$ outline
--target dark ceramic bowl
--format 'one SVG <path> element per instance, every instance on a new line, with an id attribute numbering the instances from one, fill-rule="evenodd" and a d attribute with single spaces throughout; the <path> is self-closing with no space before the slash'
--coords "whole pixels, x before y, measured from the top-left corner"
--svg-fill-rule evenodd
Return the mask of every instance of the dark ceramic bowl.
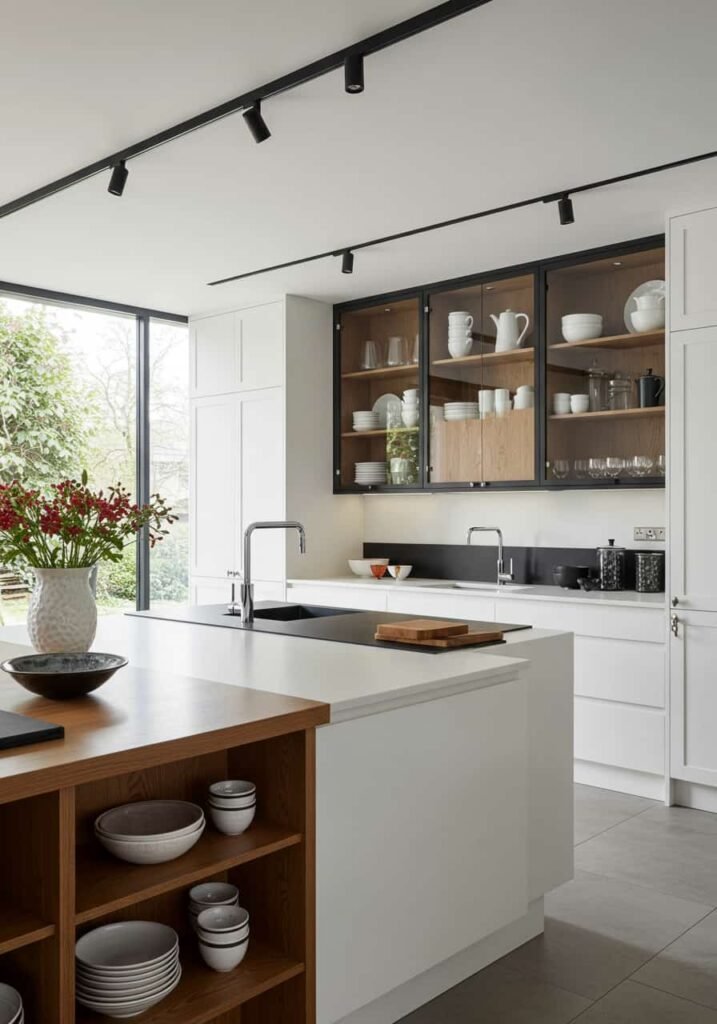
<path id="1" fill-rule="evenodd" d="M 557 586 L 568 589 L 579 589 L 578 579 L 590 576 L 588 567 L 580 566 L 559 565 L 553 567 L 552 573 L 554 582 Z"/>
<path id="2" fill-rule="evenodd" d="M 128 664 L 127 659 L 117 655 L 95 652 L 61 653 L 38 654 L 16 657 L 3 662 L 0 668 L 28 690 L 37 695 L 55 700 L 61 700 L 81 697 L 95 690 L 110 678 L 118 669 Z"/>

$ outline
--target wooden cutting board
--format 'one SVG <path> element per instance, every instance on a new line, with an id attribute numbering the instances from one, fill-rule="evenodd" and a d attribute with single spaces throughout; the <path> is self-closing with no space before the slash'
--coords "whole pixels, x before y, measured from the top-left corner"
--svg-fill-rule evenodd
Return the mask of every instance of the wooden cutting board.
<path id="1" fill-rule="evenodd" d="M 394 640 L 408 640 L 415 641 L 449 637 L 466 634 L 469 628 L 467 624 L 449 620 L 423 619 L 414 619 L 399 622 L 378 624 L 376 634 L 376 639 Z"/>
<path id="2" fill-rule="evenodd" d="M 414 646 L 442 648 L 455 648 L 493 643 L 502 641 L 503 637 L 502 631 L 481 631 L 451 636 L 419 639 L 397 638 L 387 638 L 384 634 L 377 631 L 375 635 L 375 640 L 381 640 Z"/>

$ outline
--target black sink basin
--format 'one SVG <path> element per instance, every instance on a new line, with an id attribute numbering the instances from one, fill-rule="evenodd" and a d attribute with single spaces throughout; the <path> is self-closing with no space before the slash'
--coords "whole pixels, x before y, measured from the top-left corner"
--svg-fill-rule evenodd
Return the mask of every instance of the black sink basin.
<path id="1" fill-rule="evenodd" d="M 319 606 L 311 606 L 295 604 L 270 608 L 256 609 L 254 613 L 254 618 L 278 621 L 292 621 L 321 618 L 330 616 L 351 614 L 355 614 L 357 610 Z"/>

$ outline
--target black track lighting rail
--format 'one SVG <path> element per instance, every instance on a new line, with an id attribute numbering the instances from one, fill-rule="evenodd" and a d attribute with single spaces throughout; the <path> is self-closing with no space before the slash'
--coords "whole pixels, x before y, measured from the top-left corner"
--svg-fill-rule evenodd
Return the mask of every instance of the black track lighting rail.
<path id="1" fill-rule="evenodd" d="M 259 105 L 261 101 L 288 91 L 343 67 L 349 58 L 364 57 L 385 49 L 461 15 L 486 5 L 492 0 L 447 0 L 447 1 L 293 71 L 107 156 L 0 206 L 0 218 L 6 217 L 132 159 L 234 114 Z"/>
<path id="2" fill-rule="evenodd" d="M 346 252 L 354 253 L 359 250 L 399 240 L 542 203 L 558 203 L 561 224 L 572 224 L 574 220 L 571 196 L 708 160 L 717 158 L 717 150 L 715 150 L 592 182 L 543 195 L 537 196 L 395 233 L 366 241 L 354 243 L 342 247 L 237 274 L 209 282 L 208 286 L 216 286 L 332 257 L 342 257 Z M 353 271 L 353 259 L 349 273 Z"/>

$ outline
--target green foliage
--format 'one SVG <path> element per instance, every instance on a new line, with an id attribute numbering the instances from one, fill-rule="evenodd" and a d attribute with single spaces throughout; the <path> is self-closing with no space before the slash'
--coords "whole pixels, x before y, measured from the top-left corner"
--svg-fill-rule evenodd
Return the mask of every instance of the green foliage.
<path id="1" fill-rule="evenodd" d="M 34 486 L 41 486 L 75 474 L 78 465 L 83 465 L 88 439 L 89 412 L 94 410 L 94 396 L 80 385 L 69 356 L 62 346 L 62 339 L 52 332 L 42 309 L 32 309 L 20 315 L 11 315 L 4 304 L 0 303 L 0 483 L 16 479 Z"/>

